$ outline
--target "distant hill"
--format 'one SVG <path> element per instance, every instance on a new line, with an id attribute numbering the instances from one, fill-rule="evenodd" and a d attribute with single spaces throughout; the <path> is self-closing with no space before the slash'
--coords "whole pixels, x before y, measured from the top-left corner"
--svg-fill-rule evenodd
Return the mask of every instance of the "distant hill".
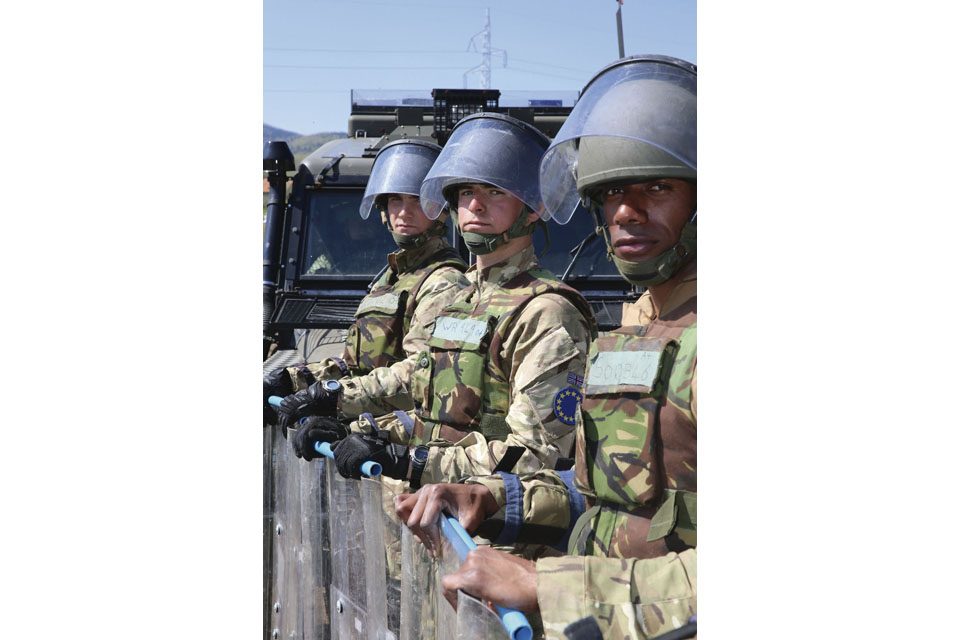
<path id="1" fill-rule="evenodd" d="M 296 157 L 302 154 L 304 157 L 315 150 L 328 141 L 335 139 L 348 137 L 345 132 L 322 132 L 310 135 L 302 136 L 296 138 L 288 141 L 291 150 Z"/>
<path id="2" fill-rule="evenodd" d="M 322 132 L 304 136 L 299 133 L 283 130 L 263 123 L 263 137 L 264 143 L 268 140 L 283 140 L 287 142 L 294 156 L 297 166 L 304 158 L 322 145 L 330 140 L 347 137 L 346 132 Z"/>
<path id="3" fill-rule="evenodd" d="M 264 143 L 270 140 L 277 141 L 282 140 L 288 142 L 296 138 L 301 137 L 302 134 L 277 128 L 264 123 L 263 126 L 263 141 Z"/>

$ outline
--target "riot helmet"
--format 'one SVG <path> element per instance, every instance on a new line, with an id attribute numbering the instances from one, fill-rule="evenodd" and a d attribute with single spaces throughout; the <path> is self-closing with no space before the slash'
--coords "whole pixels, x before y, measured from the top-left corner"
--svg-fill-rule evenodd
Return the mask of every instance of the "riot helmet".
<path id="1" fill-rule="evenodd" d="M 435 143 L 418 140 L 403 139 L 391 142 L 384 146 L 376 156 L 360 207 L 360 214 L 363 219 L 367 219 L 374 208 L 379 209 L 382 221 L 391 233 L 396 244 L 403 249 L 412 249 L 422 245 L 431 237 L 442 237 L 446 232 L 446 217 L 429 219 L 435 220 L 425 232 L 411 235 L 405 235 L 395 232 L 392 227 L 387 210 L 387 197 L 393 194 L 419 196 L 422 181 L 437 158 L 441 148 Z"/>
<path id="2" fill-rule="evenodd" d="M 650 55 L 626 58 L 609 65 L 596 74 L 585 86 L 577 103 L 544 156 L 540 166 L 541 187 L 547 212 L 560 224 L 566 224 L 578 208 L 592 208 L 607 242 L 609 256 L 625 278 L 635 284 L 646 286 L 658 284 L 670 278 L 696 251 L 696 214 L 686 224 L 676 245 L 662 254 L 637 263 L 621 260 L 614 255 L 600 207 L 599 193 L 605 188 L 663 178 L 674 178 L 696 182 L 696 66 L 676 58 Z"/>
<path id="3" fill-rule="evenodd" d="M 459 185 L 477 183 L 493 186 L 506 192 L 520 200 L 524 205 L 514 225 L 504 233 L 496 234 L 468 232 L 460 232 L 470 251 L 476 254 L 487 254 L 514 238 L 530 234 L 542 220 L 527 225 L 526 219 L 530 213 L 542 214 L 543 210 L 537 171 L 540 159 L 549 144 L 549 139 L 533 126 L 504 114 L 481 112 L 463 118 L 455 125 L 447 142 L 423 183 L 420 192 L 422 208 L 429 219 L 436 218 L 447 206 L 456 220 L 458 205 L 457 189 Z"/>

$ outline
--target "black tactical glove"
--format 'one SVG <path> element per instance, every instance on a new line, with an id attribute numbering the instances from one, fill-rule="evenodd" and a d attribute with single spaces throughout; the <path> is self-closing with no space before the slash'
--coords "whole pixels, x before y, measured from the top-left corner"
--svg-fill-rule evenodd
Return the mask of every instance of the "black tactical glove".
<path id="1" fill-rule="evenodd" d="M 269 404 L 268 399 L 271 396 L 278 396 L 283 397 L 293 393 L 293 386 L 291 377 L 285 368 L 278 368 L 263 377 L 263 413 L 264 425 L 271 424 L 277 425 L 278 420 L 278 415 L 273 406 Z"/>
<path id="2" fill-rule="evenodd" d="M 336 416 L 339 391 L 328 391 L 324 385 L 332 385 L 337 389 L 341 388 L 337 381 L 318 381 L 307 388 L 284 398 L 282 404 L 277 408 L 278 420 L 278 426 L 285 428 L 295 428 L 299 418 L 309 416 Z"/>
<path id="3" fill-rule="evenodd" d="M 290 439 L 295 455 L 308 461 L 323 455 L 316 451 L 315 444 L 319 442 L 327 442 L 332 443 L 345 438 L 348 434 L 347 429 L 335 418 L 316 416 L 312 416 L 303 419 L 296 431 L 292 432 Z"/>
<path id="4" fill-rule="evenodd" d="M 380 464 L 382 468 L 382 475 L 397 479 L 405 479 L 408 469 L 409 452 L 407 446 L 390 443 L 385 432 L 378 436 L 371 436 L 354 433 L 332 446 L 335 454 L 335 462 L 339 472 L 343 477 L 357 479 L 361 478 L 361 467 L 362 463 L 369 460 Z"/>

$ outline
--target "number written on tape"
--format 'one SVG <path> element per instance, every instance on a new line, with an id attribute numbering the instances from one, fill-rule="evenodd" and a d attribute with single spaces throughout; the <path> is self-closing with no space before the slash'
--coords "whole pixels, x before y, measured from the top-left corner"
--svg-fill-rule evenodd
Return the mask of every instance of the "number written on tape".
<path id="1" fill-rule="evenodd" d="M 626 352 L 599 352 L 591 363 L 586 384 L 598 386 L 629 385 L 652 387 L 657 375 L 660 352 L 656 351 L 630 351 Z"/>

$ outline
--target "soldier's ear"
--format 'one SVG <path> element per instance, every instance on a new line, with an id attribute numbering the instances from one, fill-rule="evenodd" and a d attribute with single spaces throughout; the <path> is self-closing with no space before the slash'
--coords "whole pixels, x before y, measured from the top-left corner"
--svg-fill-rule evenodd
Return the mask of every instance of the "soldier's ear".
<path id="1" fill-rule="evenodd" d="M 536 212 L 532 212 L 527 216 L 526 223 L 528 225 L 532 224 L 538 220 L 539 220 L 539 216 Z"/>

